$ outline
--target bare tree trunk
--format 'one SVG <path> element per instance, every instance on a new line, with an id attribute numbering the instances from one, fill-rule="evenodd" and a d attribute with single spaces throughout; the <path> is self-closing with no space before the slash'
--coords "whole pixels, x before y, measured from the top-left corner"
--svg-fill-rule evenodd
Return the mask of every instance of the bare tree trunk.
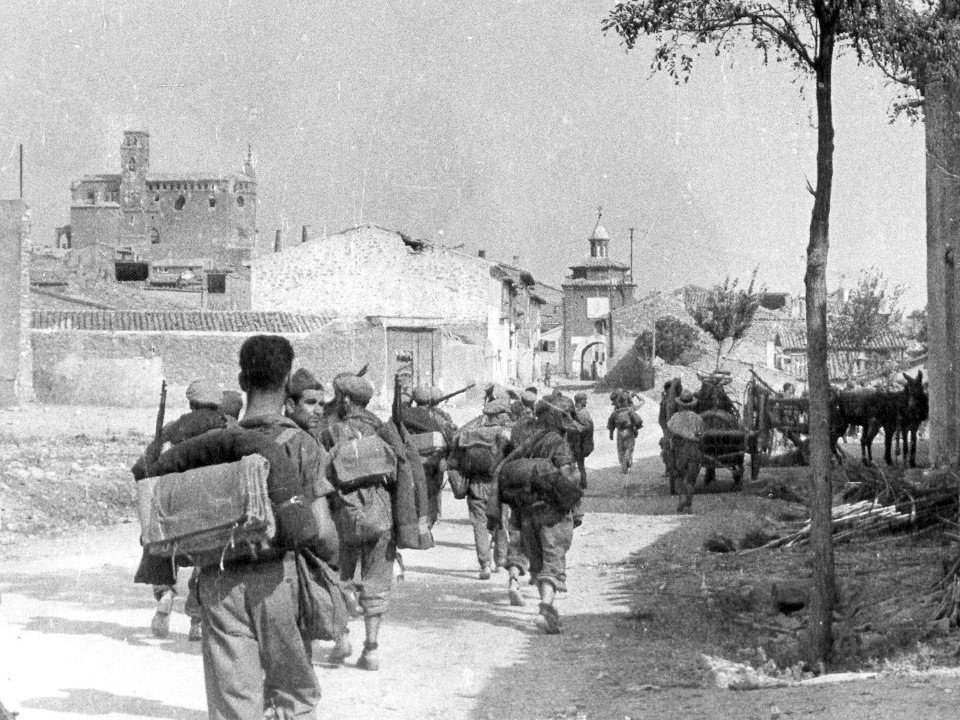
<path id="1" fill-rule="evenodd" d="M 960 403 L 960 330 L 957 325 L 960 318 L 957 300 L 960 295 L 956 267 L 960 260 L 960 84 L 956 81 L 929 82 L 925 90 L 926 156 L 928 323 L 930 402 L 931 461 L 935 465 L 957 465 L 960 441 L 957 416 Z"/>
<path id="2" fill-rule="evenodd" d="M 811 477 L 810 501 L 812 565 L 813 577 L 810 597 L 808 651 L 811 662 L 828 661 L 832 644 L 832 616 L 835 603 L 834 564 L 831 519 L 832 492 L 830 479 L 831 463 L 828 410 L 829 380 L 827 363 L 826 274 L 829 245 L 829 225 L 833 172 L 834 130 L 832 114 L 832 66 L 835 34 L 825 29 L 826 22 L 821 22 L 822 33 L 816 68 L 816 96 L 818 121 L 817 182 L 811 220 L 805 279 L 809 400 L 810 404 L 810 455 Z"/>

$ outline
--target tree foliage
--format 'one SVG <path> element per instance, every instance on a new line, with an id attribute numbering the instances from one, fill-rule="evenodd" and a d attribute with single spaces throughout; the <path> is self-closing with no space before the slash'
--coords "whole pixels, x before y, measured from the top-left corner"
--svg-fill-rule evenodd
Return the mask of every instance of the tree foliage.
<path id="1" fill-rule="evenodd" d="M 832 620 L 836 597 L 831 516 L 831 456 L 828 417 L 829 383 L 827 364 L 826 277 L 833 176 L 834 130 L 832 92 L 834 59 L 838 50 L 851 47 L 861 62 L 869 57 L 872 42 L 878 42 L 887 5 L 907 4 L 910 0 L 625 0 L 617 3 L 602 24 L 604 31 L 615 31 L 631 50 L 642 36 L 654 38 L 653 71 L 666 71 L 678 82 L 688 79 L 696 55 L 706 46 L 718 55 L 743 40 L 761 51 L 766 61 L 788 62 L 802 78 L 814 78 L 817 132 L 817 168 L 815 185 L 806 186 L 813 196 L 805 277 L 810 411 L 811 505 L 811 543 L 814 571 L 810 605 L 809 642 L 811 661 L 827 661 L 832 644 Z"/>
<path id="2" fill-rule="evenodd" d="M 838 349 L 851 350 L 862 350 L 874 339 L 898 329 L 903 319 L 903 310 L 900 304 L 905 288 L 899 284 L 892 287 L 881 271 L 875 268 L 862 271 L 855 288 L 851 290 L 845 302 L 837 303 L 828 316 L 831 344 Z"/>
<path id="3" fill-rule="evenodd" d="M 759 304 L 759 293 L 754 291 L 757 269 L 752 274 L 746 290 L 740 287 L 739 280 L 727 277 L 722 285 L 715 286 L 704 303 L 689 309 L 694 321 L 718 343 L 716 362 L 716 368 L 720 368 L 720 360 L 725 341 L 730 341 L 729 353 L 743 337 L 750 327 Z"/>
<path id="4" fill-rule="evenodd" d="M 696 346 L 697 334 L 696 330 L 673 316 L 665 315 L 656 319 L 656 355 L 669 364 L 679 364 L 685 355 Z M 652 352 L 652 333 L 648 330 L 640 334 L 635 341 L 635 348 L 642 358 L 650 357 Z"/>

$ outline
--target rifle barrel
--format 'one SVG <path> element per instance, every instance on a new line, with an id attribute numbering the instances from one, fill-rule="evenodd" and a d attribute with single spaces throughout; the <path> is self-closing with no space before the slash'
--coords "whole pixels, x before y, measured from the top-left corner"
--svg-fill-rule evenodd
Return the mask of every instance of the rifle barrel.
<path id="1" fill-rule="evenodd" d="M 476 386 L 475 382 L 469 385 L 448 394 L 431 403 L 431 406 L 435 406 L 440 404 L 451 398 L 463 393 Z"/>

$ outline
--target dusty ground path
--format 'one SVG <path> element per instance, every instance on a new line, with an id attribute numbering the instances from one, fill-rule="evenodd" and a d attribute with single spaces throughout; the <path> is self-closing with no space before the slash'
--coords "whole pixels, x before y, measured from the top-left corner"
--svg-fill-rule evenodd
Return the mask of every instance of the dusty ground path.
<path id="1" fill-rule="evenodd" d="M 637 454 L 646 457 L 626 479 L 616 467 L 615 451 L 604 430 L 608 406 L 604 395 L 591 396 L 598 448 L 588 464 L 591 469 L 585 525 L 578 530 L 570 557 L 570 592 L 557 602 L 567 630 L 560 636 L 544 636 L 535 629 L 535 588 L 526 587 L 527 607 L 513 608 L 506 602 L 504 574 L 480 582 L 464 504 L 444 496 L 444 520 L 435 530 L 437 548 L 427 552 L 406 552 L 407 579 L 398 586 L 381 635 L 382 671 L 371 674 L 354 669 L 356 654 L 343 668 L 316 667 L 324 693 L 318 717 L 357 718 L 670 718 L 776 718 L 781 716 L 847 718 L 955 718 L 960 681 L 952 677 L 890 677 L 840 685 L 743 692 L 714 690 L 701 660 L 698 638 L 666 636 L 635 615 L 637 579 L 624 561 L 633 554 L 669 549 L 674 537 L 695 527 L 702 518 L 672 516 L 676 501 L 667 494 L 656 455 L 658 434 L 652 402 L 641 411 L 647 424 Z M 0 564 L 0 699 L 24 719 L 98 717 L 198 720 L 206 716 L 199 645 L 186 641 L 187 619 L 178 611 L 168 640 L 153 639 L 148 626 L 154 607 L 149 589 L 130 582 L 138 557 L 136 522 L 5 547 Z M 46 412 L 0 413 L 0 426 L 41 434 L 68 431 L 148 432 L 150 412 L 94 413 L 85 409 L 51 409 Z M 729 496 L 697 496 L 695 511 L 724 506 Z M 359 651 L 362 623 L 352 625 Z"/>

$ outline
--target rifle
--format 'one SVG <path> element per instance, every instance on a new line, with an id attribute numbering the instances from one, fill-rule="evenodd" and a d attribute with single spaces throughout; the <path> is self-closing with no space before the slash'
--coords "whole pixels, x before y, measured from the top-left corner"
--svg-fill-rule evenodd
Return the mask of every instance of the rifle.
<path id="1" fill-rule="evenodd" d="M 475 387 L 475 383 L 472 383 L 467 386 L 443 396 L 435 401 L 431 401 L 428 405 L 430 407 L 435 407 L 444 402 Z"/>
<path id="2" fill-rule="evenodd" d="M 402 386 L 399 372 L 394 375 L 394 394 L 392 403 L 391 418 L 402 440 L 406 437 L 406 432 L 402 422 L 401 414 L 402 392 Z"/>
<path id="3" fill-rule="evenodd" d="M 160 398 L 156 421 L 155 432 L 155 439 L 159 440 L 161 436 L 162 430 L 164 423 L 166 398 L 167 392 L 167 384 L 164 378 L 162 382 Z"/>
<path id="4" fill-rule="evenodd" d="M 365 364 L 356 374 L 357 377 L 362 377 L 367 372 L 369 365 L 370 364 Z"/>

